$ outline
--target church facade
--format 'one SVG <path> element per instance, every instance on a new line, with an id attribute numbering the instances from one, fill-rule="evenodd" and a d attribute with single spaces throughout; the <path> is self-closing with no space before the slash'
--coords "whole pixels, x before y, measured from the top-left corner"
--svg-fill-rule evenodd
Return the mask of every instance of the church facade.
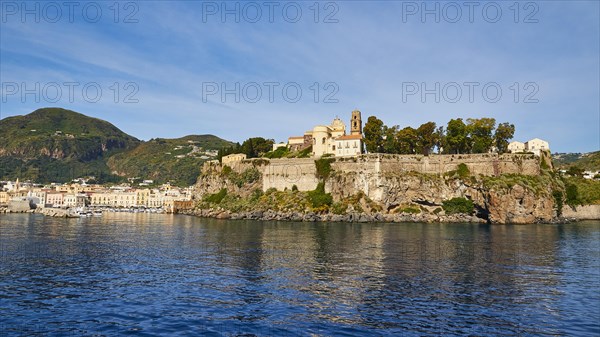
<path id="1" fill-rule="evenodd" d="M 317 125 L 311 130 L 305 132 L 303 136 L 288 138 L 288 145 L 292 151 L 297 151 L 308 147 L 312 145 L 312 157 L 320 157 L 327 154 L 338 156 L 351 156 L 361 154 L 363 149 L 362 136 L 362 121 L 360 111 L 356 110 L 351 113 L 350 128 L 350 133 L 346 135 L 346 126 L 342 120 L 337 117 L 328 125 Z"/>

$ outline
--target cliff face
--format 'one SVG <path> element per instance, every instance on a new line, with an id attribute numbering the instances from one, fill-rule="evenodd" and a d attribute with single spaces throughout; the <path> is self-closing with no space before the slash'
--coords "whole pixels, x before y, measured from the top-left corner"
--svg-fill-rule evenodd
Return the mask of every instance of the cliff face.
<path id="1" fill-rule="evenodd" d="M 206 164 L 196 186 L 196 198 L 200 200 L 210 194 L 226 189 L 230 195 L 245 199 L 258 190 L 263 192 L 275 190 L 302 193 L 316 188 L 319 178 L 325 181 L 325 192 L 330 193 L 334 202 L 328 209 L 319 208 L 318 213 L 330 213 L 342 204 L 342 213 L 356 212 L 355 208 L 378 219 L 388 220 L 399 214 L 409 211 L 419 214 L 418 220 L 444 221 L 440 217 L 446 216 L 442 206 L 444 202 L 456 198 L 466 198 L 474 203 L 474 215 L 491 223 L 528 223 L 552 221 L 556 215 L 553 193 L 565 187 L 547 171 L 540 170 L 540 162 L 538 157 L 492 157 L 486 167 L 484 156 L 459 158 L 452 157 L 424 159 L 384 158 L 371 156 L 350 160 L 329 159 L 326 178 L 316 168 L 314 160 L 248 160 L 223 168 L 218 164 Z M 310 207 L 294 209 L 300 212 L 311 212 Z M 346 207 L 349 200 L 355 200 L 356 207 Z M 399 217 L 405 221 L 407 217 Z"/>
<path id="2" fill-rule="evenodd" d="M 384 212 L 393 212 L 403 205 L 417 204 L 427 212 L 433 212 L 442 205 L 443 201 L 455 198 L 466 198 L 472 200 L 475 205 L 477 216 L 494 223 L 520 223 L 549 222 L 554 218 L 556 213 L 552 196 L 552 184 L 548 184 L 546 188 L 540 187 L 547 179 L 540 177 L 527 177 L 539 188 L 535 189 L 524 184 L 507 185 L 495 184 L 491 182 L 502 181 L 504 177 L 495 178 L 462 178 L 454 176 L 446 177 L 409 172 L 392 175 L 380 176 L 369 174 L 335 174 L 327 180 L 326 190 L 330 192 L 336 201 L 360 192 L 364 193 L 374 201 L 380 204 Z"/>

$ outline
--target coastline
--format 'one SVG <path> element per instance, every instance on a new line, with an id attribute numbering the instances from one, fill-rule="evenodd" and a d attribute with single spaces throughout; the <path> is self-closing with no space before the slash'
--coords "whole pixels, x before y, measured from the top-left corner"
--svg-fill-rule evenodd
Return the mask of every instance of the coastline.
<path id="1" fill-rule="evenodd" d="M 205 218 L 227 220 L 285 221 L 296 222 L 321 222 L 372 223 L 463 223 L 503 225 L 498 223 L 491 223 L 484 219 L 474 215 L 462 214 L 440 215 L 426 213 L 414 214 L 401 213 L 397 214 L 390 214 L 376 213 L 370 214 L 357 212 L 342 214 L 307 212 L 303 213 L 297 212 L 257 211 L 233 212 L 223 209 L 204 209 L 180 210 L 177 214 Z M 600 220 L 600 205 L 582 205 L 567 212 L 568 216 L 564 216 L 547 221 L 538 221 L 527 223 L 518 223 L 524 225 L 540 223 L 553 224 L 570 223 L 589 220 Z M 27 213 L 62 218 L 71 218 L 66 210 L 50 208 L 42 208 L 26 210 L 11 210 L 3 206 L 0 210 L 0 214 L 22 214 Z M 577 209 L 583 209 L 584 212 L 578 213 Z"/>
<path id="2" fill-rule="evenodd" d="M 200 209 L 196 210 L 187 210 L 178 212 L 178 214 L 207 218 L 227 220 L 246 220 L 269 221 L 312 222 L 325 222 L 370 223 L 458 223 L 491 224 L 486 220 L 473 215 L 461 214 L 444 215 L 424 214 L 388 214 L 376 213 L 372 214 L 360 213 L 350 213 L 341 215 L 328 213 L 323 214 L 319 214 L 312 212 L 303 213 L 295 212 L 257 211 L 243 212 L 231 212 L 227 210 L 219 209 Z M 570 218 L 562 217 L 547 221 L 538 221 L 521 225 L 544 223 L 556 224 L 577 222 L 587 220 L 600 220 L 600 217 L 595 219 L 583 218 Z"/>

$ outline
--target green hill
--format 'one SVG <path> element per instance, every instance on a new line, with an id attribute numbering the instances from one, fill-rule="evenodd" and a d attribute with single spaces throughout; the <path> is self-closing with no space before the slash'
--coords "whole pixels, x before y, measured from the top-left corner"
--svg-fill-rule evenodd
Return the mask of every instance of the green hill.
<path id="1" fill-rule="evenodd" d="M 17 116 L 5 118 L 0 121 L 0 132 L 3 136 L 0 140 L 0 155 L 7 156 L 13 156 L 23 159 L 35 159 L 41 156 L 59 159 L 65 159 L 69 158 L 84 161 L 90 161 L 100 158 L 108 152 L 115 150 L 133 148 L 139 144 L 139 140 L 123 132 L 113 125 L 105 121 L 83 115 L 73 111 L 59 108 L 43 108 L 24 116 Z"/>
<path id="2" fill-rule="evenodd" d="M 141 141 L 123 132 L 113 125 L 103 120 L 92 118 L 76 112 L 59 108 L 43 108 L 26 115 L 10 117 L 0 120 L 0 179 L 29 179 L 39 182 L 64 182 L 79 177 L 92 175 L 104 182 L 121 180 L 111 174 L 105 162 L 106 158 L 115 153 L 136 147 Z"/>
<path id="3" fill-rule="evenodd" d="M 553 157 L 554 166 L 558 168 L 565 169 L 572 166 L 576 166 L 585 170 L 596 171 L 600 170 L 600 150 L 595 152 L 585 153 L 566 153 L 554 154 Z"/>
<path id="4" fill-rule="evenodd" d="M 231 146 L 234 144 L 212 135 L 192 135 L 173 139 L 156 138 L 142 144 L 131 150 L 114 155 L 107 162 L 112 171 L 122 176 L 143 178 L 155 180 L 160 182 L 171 181 L 179 185 L 190 185 L 194 183 L 199 175 L 202 164 L 207 160 L 216 159 L 216 153 L 212 152 L 222 148 Z"/>
<path id="5" fill-rule="evenodd" d="M 42 108 L 27 115 L 10 117 L 0 120 L 0 180 L 16 179 L 29 180 L 43 183 L 52 182 L 66 182 L 78 177 L 95 176 L 100 183 L 120 181 L 128 177 L 139 177 L 143 179 L 151 179 L 161 182 L 171 181 L 179 185 L 189 185 L 194 183 L 203 162 L 214 158 L 206 153 L 233 144 L 213 135 L 188 136 L 176 139 L 154 139 L 147 142 L 143 142 L 125 133 L 110 123 L 100 119 L 92 118 L 76 112 L 59 108 Z"/>

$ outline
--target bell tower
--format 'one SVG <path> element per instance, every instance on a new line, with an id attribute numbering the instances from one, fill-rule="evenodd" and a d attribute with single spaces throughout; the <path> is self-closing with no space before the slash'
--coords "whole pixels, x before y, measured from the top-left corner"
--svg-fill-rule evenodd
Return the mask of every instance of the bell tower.
<path id="1" fill-rule="evenodd" d="M 362 133 L 362 126 L 361 113 L 359 110 L 355 110 L 352 112 L 351 119 L 351 135 L 361 135 Z"/>

